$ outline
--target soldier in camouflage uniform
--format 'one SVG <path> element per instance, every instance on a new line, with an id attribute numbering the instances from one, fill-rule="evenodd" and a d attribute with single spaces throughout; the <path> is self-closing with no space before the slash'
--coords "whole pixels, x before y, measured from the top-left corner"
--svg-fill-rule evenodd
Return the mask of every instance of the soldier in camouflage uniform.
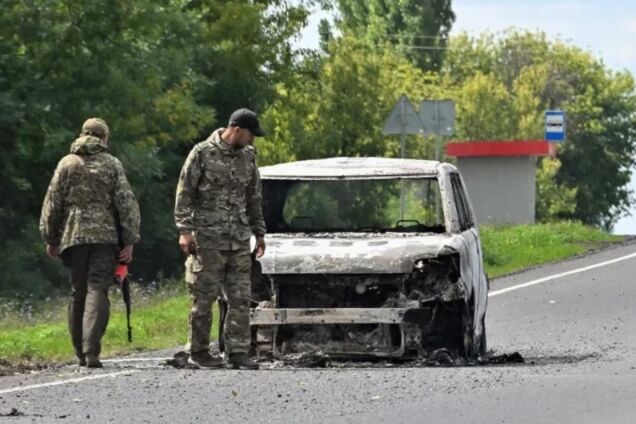
<path id="1" fill-rule="evenodd" d="M 212 322 L 211 306 L 222 293 L 230 306 L 225 321 L 224 336 L 228 366 L 236 368 L 256 369 L 259 365 L 249 358 L 250 330 L 249 322 L 251 255 L 249 248 L 249 241 L 252 234 L 256 237 L 256 257 L 263 256 L 265 249 L 264 235 L 265 229 L 261 206 L 261 183 L 253 149 L 250 145 L 255 137 L 264 135 L 255 113 L 247 109 L 239 109 L 231 115 L 228 128 L 218 129 L 206 140 L 196 145 L 189 154 L 181 171 L 176 194 L 175 219 L 180 235 L 179 244 L 183 252 L 189 255 L 186 262 L 186 278 L 192 301 L 189 323 L 190 364 L 203 368 L 216 368 L 224 365 L 221 359 L 209 354 L 210 333 Z"/>
<path id="2" fill-rule="evenodd" d="M 102 366 L 99 357 L 101 349 L 101 339 L 105 332 L 109 317 L 108 289 L 113 283 L 113 275 L 118 261 L 126 264 L 132 260 L 133 246 L 139 239 L 140 214 L 138 205 L 120 161 L 108 152 L 109 129 L 105 122 L 98 118 L 91 118 L 84 123 L 80 136 L 71 145 L 70 153 L 58 163 L 43 204 L 40 222 L 40 231 L 45 241 L 48 255 L 54 258 L 61 258 L 71 271 L 72 298 L 69 304 L 69 328 L 72 341 L 80 366 L 98 368 Z"/>

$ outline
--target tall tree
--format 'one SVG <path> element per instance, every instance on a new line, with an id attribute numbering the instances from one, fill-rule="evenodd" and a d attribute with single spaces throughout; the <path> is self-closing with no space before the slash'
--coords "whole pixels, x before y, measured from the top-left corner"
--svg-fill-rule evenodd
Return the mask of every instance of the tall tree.
<path id="1" fill-rule="evenodd" d="M 265 103 L 275 81 L 284 77 L 291 63 L 291 37 L 303 24 L 307 15 L 304 5 L 290 6 L 283 0 L 139 0 L 135 2 L 112 0 L 0 0 L 0 148 L 0 198 L 5 199 L 0 206 L 0 293 L 47 294 L 52 288 L 65 285 L 64 271 L 46 258 L 36 225 L 42 199 L 56 163 L 67 151 L 85 117 L 102 116 L 112 128 L 111 144 L 113 152 L 123 161 L 140 202 L 142 213 L 142 243 L 137 250 L 133 273 L 148 280 L 179 272 L 180 261 L 172 215 L 174 191 L 180 167 L 189 148 L 226 119 L 232 109 L 247 105 L 257 108 Z"/>
<path id="2" fill-rule="evenodd" d="M 425 74 L 403 57 L 390 50 L 380 51 L 353 37 L 344 36 L 329 43 L 328 55 L 320 61 L 311 56 L 306 65 L 306 72 L 299 72 L 294 79 L 277 85 L 277 96 L 267 109 L 263 118 L 270 133 L 265 139 L 259 141 L 259 163 L 266 164 L 285 161 L 336 156 L 399 156 L 399 143 L 397 137 L 385 137 L 382 133 L 383 123 L 401 93 L 407 93 L 414 99 L 437 97 L 439 93 L 436 77 Z M 410 157 L 425 157 L 427 149 L 432 149 L 431 144 L 420 137 L 411 137 L 409 141 L 407 152 Z"/>
<path id="3" fill-rule="evenodd" d="M 455 16 L 451 7 L 451 0 L 404 0 L 398 1 L 376 0 L 337 0 L 339 15 L 338 25 L 343 32 L 367 40 L 373 45 L 382 46 L 386 45 L 394 46 L 405 55 L 417 66 L 424 70 L 434 70 L 440 68 L 444 55 L 444 51 Z"/>

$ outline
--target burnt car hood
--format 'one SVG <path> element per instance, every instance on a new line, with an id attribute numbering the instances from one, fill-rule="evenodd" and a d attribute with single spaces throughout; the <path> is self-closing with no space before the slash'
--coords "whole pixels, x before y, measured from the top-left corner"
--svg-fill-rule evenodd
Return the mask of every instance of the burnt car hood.
<path id="1" fill-rule="evenodd" d="M 416 234 L 392 233 L 388 234 L 344 233 L 343 234 L 323 236 L 317 235 L 267 235 L 267 252 L 260 260 L 263 273 L 270 274 L 324 273 L 328 274 L 397 273 L 407 273 L 412 271 L 416 260 L 452 252 L 453 236 L 446 234 Z"/>

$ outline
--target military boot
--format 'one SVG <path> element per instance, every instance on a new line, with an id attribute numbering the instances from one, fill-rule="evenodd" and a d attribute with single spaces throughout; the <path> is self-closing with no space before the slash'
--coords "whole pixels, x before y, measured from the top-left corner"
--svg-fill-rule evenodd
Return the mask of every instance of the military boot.
<path id="1" fill-rule="evenodd" d="M 97 355 L 89 353 L 87 353 L 86 356 L 86 366 L 89 368 L 102 368 L 103 366 Z"/>
<path id="2" fill-rule="evenodd" d="M 202 352 L 198 352 L 191 354 L 188 360 L 188 364 L 198 368 L 205 369 L 210 369 L 223 368 L 224 364 L 223 360 L 220 358 L 212 356 L 209 352 L 206 351 Z"/>
<path id="3" fill-rule="evenodd" d="M 244 353 L 237 353 L 235 354 L 230 354 L 227 365 L 228 368 L 238 369 L 253 370 L 259 369 L 259 364 L 251 358 L 248 354 Z"/>

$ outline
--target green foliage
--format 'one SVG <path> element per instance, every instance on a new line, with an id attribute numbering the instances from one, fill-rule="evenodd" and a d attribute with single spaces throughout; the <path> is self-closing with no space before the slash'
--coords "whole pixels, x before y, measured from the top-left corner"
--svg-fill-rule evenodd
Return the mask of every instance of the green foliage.
<path id="1" fill-rule="evenodd" d="M 437 70 L 442 64 L 444 48 L 447 43 L 450 30 L 455 19 L 450 0 L 409 0 L 395 1 L 373 0 L 337 0 L 338 8 L 340 13 L 339 26 L 345 34 L 352 34 L 365 39 L 373 45 L 388 45 L 400 52 L 419 68 L 426 70 Z"/>
<path id="2" fill-rule="evenodd" d="M 307 14 L 304 4 L 290 6 L 279 0 L 250 1 L 246 0 L 220 1 L 168 0 L 127 2 L 104 0 L 8 0 L 3 2 L 0 17 L 0 143 L 0 197 L 9 200 L 0 206 L 0 295 L 45 296 L 55 287 L 65 287 L 64 272 L 45 257 L 36 226 L 42 200 L 56 163 L 67 152 L 84 119 L 98 115 L 108 122 L 112 131 L 110 143 L 113 153 L 122 160 L 140 203 L 142 212 L 142 242 L 138 247 L 132 273 L 146 279 L 179 272 L 180 261 L 172 216 L 174 189 L 180 168 L 189 148 L 226 120 L 232 110 L 244 106 L 259 109 L 272 93 L 273 85 L 292 69 L 291 38 L 305 22 Z"/>
<path id="3" fill-rule="evenodd" d="M 173 348 L 179 345 L 184 345 L 187 340 L 189 298 L 184 292 L 182 284 L 178 286 L 169 286 L 153 294 L 145 300 L 140 299 L 137 293 L 133 293 L 135 304 L 132 317 L 133 333 L 133 342 L 128 344 L 125 312 L 116 292 L 111 293 L 112 312 L 108 328 L 103 340 L 103 356 L 109 356 L 165 348 Z M 44 317 L 41 311 L 26 321 L 18 312 L 11 312 L 0 319 L 0 357 L 10 361 L 15 364 L 46 363 L 53 361 L 69 361 L 74 359 L 73 349 L 65 320 L 66 305 L 59 301 L 53 301 L 51 305 L 40 305 L 49 317 Z M 214 322 L 211 336 L 218 337 L 218 311 L 216 306 L 213 310 Z"/>
<path id="4" fill-rule="evenodd" d="M 383 123 L 400 94 L 404 91 L 413 98 L 422 98 L 436 91 L 435 80 L 412 65 L 405 59 L 389 49 L 375 49 L 354 38 L 344 37 L 333 41 L 329 46 L 329 55 L 320 60 L 313 59 L 305 66 L 311 66 L 312 73 L 299 73 L 290 81 L 277 85 L 276 98 L 265 111 L 263 120 L 270 133 L 265 140 L 259 142 L 259 164 L 268 164 L 285 161 L 337 156 L 399 156 L 399 140 L 395 137 L 387 137 L 382 134 Z M 410 157 L 423 157 L 426 149 L 432 150 L 432 144 L 419 137 L 411 137 L 407 151 Z"/>
<path id="5" fill-rule="evenodd" d="M 457 113 L 458 117 L 458 136 L 462 139 L 478 140 L 503 139 L 511 132 L 511 127 L 515 121 L 515 117 L 510 114 L 513 97 L 506 87 L 492 74 L 484 74 L 479 72 L 463 81 L 458 93 Z"/>
<path id="6" fill-rule="evenodd" d="M 102 116 L 112 128 L 111 148 L 124 164 L 141 205 L 143 242 L 138 246 L 132 273 L 146 281 L 182 272 L 172 215 L 174 190 L 181 165 L 190 147 L 223 123 L 232 110 L 243 105 L 261 112 L 268 137 L 257 141 L 260 165 L 331 156 L 399 156 L 399 137 L 382 135 L 382 125 L 401 93 L 414 100 L 451 98 L 457 102 L 457 139 L 541 139 L 544 109 L 561 107 L 568 112 L 568 140 L 558 151 L 559 162 L 543 161 L 538 171 L 538 216 L 544 220 L 567 218 L 609 228 L 633 202 L 626 186 L 635 157 L 636 103 L 634 79 L 626 72 L 614 72 L 590 54 L 561 41 L 548 40 L 544 35 L 524 32 L 446 39 L 454 17 L 448 0 L 411 0 L 396 2 L 337 0 L 341 36 L 334 36 L 326 22 L 321 24 L 322 50 L 295 54 L 290 43 L 307 20 L 307 7 L 330 0 L 304 0 L 292 3 L 281 0 L 141 0 L 133 2 L 102 0 L 4 0 L 0 17 L 0 196 L 4 201 L 0 206 L 0 295 L 41 298 L 66 285 L 63 268 L 46 257 L 36 229 L 41 203 L 56 162 L 66 153 L 84 118 Z M 407 157 L 433 158 L 434 144 L 430 138 L 408 136 Z M 415 44 L 433 46 L 432 50 L 406 48 Z"/>
<path id="7" fill-rule="evenodd" d="M 536 215 L 538 220 L 543 222 L 550 221 L 557 221 L 562 217 L 573 213 L 576 208 L 576 200 L 577 188 L 570 189 L 555 182 L 555 177 L 561 167 L 561 163 L 558 159 L 552 158 L 543 158 L 537 171 L 536 178 Z"/>

